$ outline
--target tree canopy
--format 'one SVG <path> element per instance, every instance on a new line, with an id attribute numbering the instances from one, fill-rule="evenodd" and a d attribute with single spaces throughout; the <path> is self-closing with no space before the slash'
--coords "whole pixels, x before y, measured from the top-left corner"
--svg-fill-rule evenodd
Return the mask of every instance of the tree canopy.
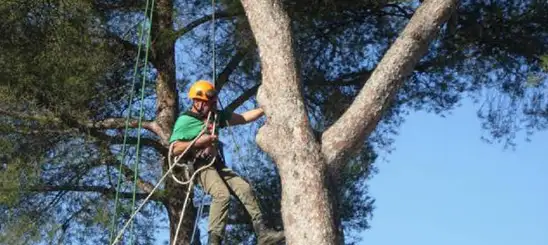
<path id="1" fill-rule="evenodd" d="M 137 176 L 138 199 L 143 199 L 165 170 L 163 159 L 167 151 L 165 139 L 174 118 L 189 105 L 185 97 L 187 85 L 200 78 L 214 79 L 221 90 L 221 103 L 229 109 L 240 111 L 255 105 L 255 95 L 261 82 L 261 66 L 256 44 L 240 1 L 222 0 L 212 7 L 210 2 L 158 0 L 151 25 L 147 24 L 144 11 L 145 1 L 108 0 L 38 1 L 11 0 L 0 3 L 0 12 L 5 18 L 0 25 L 0 97 L 4 103 L 0 107 L 0 193 L 0 243 L 25 244 L 49 240 L 69 244 L 106 243 L 113 213 L 117 177 L 123 175 L 121 215 L 117 222 L 123 223 L 131 213 L 132 180 Z M 423 110 L 444 115 L 469 96 L 480 105 L 478 116 L 482 118 L 487 140 L 510 144 L 522 129 L 531 134 L 548 126 L 547 76 L 548 62 L 548 4 L 544 1 L 487 1 L 463 1 L 402 87 L 380 124 L 343 171 L 339 210 L 345 232 L 365 230 L 374 208 L 374 198 L 367 194 L 367 180 L 375 171 L 373 163 L 380 152 L 391 152 L 393 145 L 393 137 L 409 112 Z M 321 132 L 334 123 L 350 105 L 387 50 L 416 10 L 419 1 L 305 1 L 285 0 L 284 7 L 290 16 L 306 106 L 315 131 Z M 251 129 L 241 127 L 225 132 L 226 151 L 233 152 L 235 169 L 248 168 L 243 174 L 252 181 L 273 225 L 281 225 L 279 210 L 280 182 L 271 159 L 256 147 L 253 133 L 262 120 Z M 170 196 L 172 185 L 167 184 L 137 218 L 134 233 L 138 244 L 150 244 L 158 223 L 167 223 L 170 219 L 157 220 L 160 213 L 166 215 L 176 196 Z M 133 169 L 136 148 L 132 145 L 119 172 L 126 115 L 130 112 L 133 119 L 138 117 L 139 97 L 128 103 L 129 93 L 141 93 L 140 80 L 145 77 L 145 109 L 141 155 L 137 174 Z M 133 75 L 141 23 L 151 29 L 152 41 L 146 74 L 142 73 L 144 65 L 139 66 L 137 76 Z M 253 239 L 242 211 L 230 218 L 237 232 L 229 235 L 237 241 Z M 132 120 L 128 143 L 136 144 L 136 124 Z M 174 110 L 168 108 L 162 96 L 175 94 Z M 212 12 L 216 18 L 214 40 L 212 35 Z M 213 74 L 212 61 L 217 69 Z M 216 56 L 212 57 L 213 44 Z"/>

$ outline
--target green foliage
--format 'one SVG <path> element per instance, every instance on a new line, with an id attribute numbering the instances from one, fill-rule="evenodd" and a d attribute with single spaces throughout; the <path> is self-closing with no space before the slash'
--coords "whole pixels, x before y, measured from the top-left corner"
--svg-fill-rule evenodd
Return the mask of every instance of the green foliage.
<path id="1" fill-rule="evenodd" d="M 27 215 L 16 216 L 13 214 L 8 214 L 7 219 L 3 219 L 4 223 L 3 222 L 3 226 L 0 230 L 0 244 L 4 244 L 23 245 L 35 243 L 40 241 L 40 235 L 37 228 L 36 221 L 34 218 Z"/>
<path id="2" fill-rule="evenodd" d="M 542 69 L 548 72 L 548 55 L 546 54 L 545 54 L 541 56 L 542 65 Z"/>
<path id="3" fill-rule="evenodd" d="M 0 64 L 3 68 L 0 72 L 0 78 L 3 98 L 10 98 L 20 105 L 47 106 L 61 112 L 69 112 L 77 110 L 81 113 L 85 112 L 89 105 L 90 101 L 96 93 L 96 84 L 99 78 L 106 72 L 108 61 L 113 58 L 96 32 L 98 18 L 94 13 L 91 4 L 87 1 L 71 1 L 69 5 L 63 1 L 7 1 L 0 4 L 0 13 L 8 18 L 1 23 L 0 33 L 4 38 L 0 41 L 3 51 L 0 55 Z"/>
<path id="4" fill-rule="evenodd" d="M 65 119 L 67 115 L 86 121 L 122 116 L 140 103 L 127 101 L 133 68 L 138 24 L 143 18 L 143 1 L 76 0 L 72 1 L 34 1 L 11 0 L 0 2 L 0 14 L 4 17 L 0 27 L 0 101 L 0 172 L 1 188 L 17 191 L 0 192 L 0 220 L 7 220 L 0 228 L 0 244 L 29 244 L 47 241 L 63 244 L 104 244 L 113 209 L 112 196 L 93 192 L 63 191 L 29 192 L 25 188 L 45 186 L 91 186 L 112 187 L 119 174 L 111 159 L 122 147 L 109 137 L 123 135 L 123 130 L 100 130 L 100 136 Z M 375 172 L 374 163 L 380 150 L 390 152 L 394 136 L 408 112 L 424 110 L 444 115 L 469 94 L 486 106 L 479 113 L 493 139 L 507 139 L 522 127 L 540 131 L 548 125 L 545 92 L 548 58 L 546 2 L 540 1 L 501 1 L 462 1 L 458 11 L 442 29 L 442 33 L 405 83 L 392 106 L 383 116 L 381 124 L 353 160 L 346 165 L 342 174 L 340 213 L 347 236 L 368 228 L 375 201 L 368 193 L 367 181 Z M 293 21 L 297 57 L 301 71 L 304 95 L 315 130 L 320 132 L 331 125 L 343 113 L 366 82 L 365 78 L 374 67 L 405 25 L 415 9 L 417 1 L 287 1 L 286 8 Z M 155 32 L 154 49 L 171 45 L 176 40 L 176 65 L 172 72 L 177 74 L 179 94 L 183 94 L 188 81 L 211 77 L 211 22 L 205 22 L 180 37 L 175 35 L 180 28 L 211 13 L 210 1 L 174 1 L 174 31 Z M 216 21 L 216 73 L 220 74 L 236 52 L 246 48 L 250 50 L 233 72 L 221 93 L 224 106 L 261 80 L 259 56 L 244 14 Z M 246 127 L 235 132 L 240 151 L 233 160 L 236 169 L 252 182 L 271 226 L 282 226 L 280 215 L 280 182 L 271 160 L 258 149 L 253 140 L 254 131 Z M 136 221 L 138 244 L 152 244 L 154 218 L 164 211 L 160 203 L 146 208 Z M 231 231 L 228 238 L 235 243 L 253 240 L 243 207 L 234 204 L 231 210 Z M 157 167 L 160 153 L 146 146 L 141 173 L 142 179 L 155 183 L 161 170 Z M 146 118 L 152 119 L 156 110 L 154 82 L 157 70 L 151 69 L 146 86 Z M 225 0 L 217 3 L 216 10 L 237 13 L 243 11 L 238 0 Z M 119 208 L 121 216 L 117 221 L 121 225 L 133 211 L 125 198 Z M 122 191 L 131 192 L 132 182 L 124 181 Z M 233 139 L 228 139 L 228 150 L 235 150 Z M 131 166 L 135 158 L 131 154 L 125 166 Z M 493 96 L 486 98 L 482 93 L 488 89 Z M 173 193 L 165 189 L 163 197 Z M 153 138 L 149 132 L 144 137 Z"/>

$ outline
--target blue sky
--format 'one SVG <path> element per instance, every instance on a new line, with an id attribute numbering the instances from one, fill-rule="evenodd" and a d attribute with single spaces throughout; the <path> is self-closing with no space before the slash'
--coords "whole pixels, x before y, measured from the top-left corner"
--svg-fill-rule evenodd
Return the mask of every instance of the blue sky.
<path id="1" fill-rule="evenodd" d="M 401 128 L 395 142 L 396 150 L 386 157 L 387 161 L 376 163 L 380 171 L 369 183 L 371 195 L 376 198 L 376 208 L 371 224 L 373 228 L 361 234 L 364 244 L 447 245 L 457 244 L 476 245 L 496 244 L 501 245 L 548 245 L 548 169 L 547 158 L 548 148 L 544 142 L 548 137 L 548 132 L 537 133 L 532 138 L 532 142 L 526 142 L 520 137 L 516 150 L 504 150 L 501 144 L 488 144 L 480 139 L 481 131 L 480 122 L 475 113 L 476 108 L 470 104 L 465 104 L 445 118 L 421 112 L 411 114 Z"/>

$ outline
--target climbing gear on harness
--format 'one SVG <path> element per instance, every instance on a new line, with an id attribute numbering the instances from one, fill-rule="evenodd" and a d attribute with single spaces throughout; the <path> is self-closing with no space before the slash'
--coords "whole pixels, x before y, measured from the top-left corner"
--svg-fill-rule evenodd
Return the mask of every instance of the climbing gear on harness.
<path id="1" fill-rule="evenodd" d="M 167 176 L 172 173 L 173 168 L 177 165 L 172 164 L 158 182 L 153 188 L 148 195 L 142 202 L 140 206 L 136 209 L 122 228 L 117 235 L 111 245 L 114 245 L 118 243 L 124 231 L 128 227 L 139 211 L 143 208 L 147 201 L 151 198 L 154 193 L 162 183 Z M 184 211 L 186 207 L 192 184 L 188 188 L 184 204 L 183 205 L 183 211 L 180 217 L 176 232 L 176 235 L 172 244 L 176 244 L 180 226 L 184 215 Z M 191 141 L 189 145 L 181 154 L 182 157 L 188 152 L 200 137 L 205 133 L 207 129 L 204 124 L 204 127 L 197 137 Z M 196 174 L 200 171 L 212 165 L 216 161 L 212 161 L 212 162 L 205 166 L 199 169 L 192 175 L 190 179 L 187 183 L 191 183 Z"/>
<path id="2" fill-rule="evenodd" d="M 175 143 L 174 141 L 170 146 L 168 153 L 168 164 L 169 168 L 178 167 L 182 168 L 183 174 L 185 180 L 179 180 L 172 172 L 171 176 L 174 181 L 179 184 L 184 185 L 188 184 L 191 178 L 194 173 L 194 165 L 196 158 L 194 157 L 187 157 L 187 154 L 183 154 L 173 157 L 172 154 Z M 204 134 L 208 129 L 208 124 L 212 113 L 210 112 L 207 117 L 206 121 L 208 123 L 204 124 L 204 129 L 203 127 Z M 215 125 L 212 129 L 214 134 L 215 129 Z M 198 135 L 196 139 L 200 137 L 202 135 Z M 215 123 L 217 119 L 213 122 Z M 212 158 L 208 160 L 213 160 Z M 215 118 L 217 117 L 215 114 Z"/>
<path id="3" fill-rule="evenodd" d="M 217 93 L 213 84 L 207 81 L 203 80 L 198 81 L 192 85 L 189 91 L 188 96 L 190 99 L 196 99 L 204 101 L 207 101 L 215 99 L 217 95 Z"/>

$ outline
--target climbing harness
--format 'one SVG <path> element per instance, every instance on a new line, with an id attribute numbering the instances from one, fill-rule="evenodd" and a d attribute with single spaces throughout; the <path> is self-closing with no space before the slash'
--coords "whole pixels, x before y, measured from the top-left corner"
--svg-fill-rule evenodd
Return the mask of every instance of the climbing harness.
<path id="1" fill-rule="evenodd" d="M 181 167 L 183 170 L 183 174 L 186 180 L 179 180 L 172 172 L 171 176 L 174 181 L 179 184 L 184 185 L 189 184 L 191 181 L 191 177 L 195 171 L 194 172 L 194 168 L 193 164 L 195 159 L 192 160 L 194 161 L 188 161 L 184 163 L 180 163 L 181 159 L 185 156 L 183 154 L 173 157 L 172 152 L 173 154 L 173 148 L 175 144 L 175 142 L 174 142 L 170 145 L 168 153 L 168 166 L 169 168 L 176 167 Z M 206 122 L 209 122 L 211 117 L 211 112 L 210 114 L 209 112 L 207 117 Z M 207 128 L 207 125 L 203 125 L 206 126 Z"/>

